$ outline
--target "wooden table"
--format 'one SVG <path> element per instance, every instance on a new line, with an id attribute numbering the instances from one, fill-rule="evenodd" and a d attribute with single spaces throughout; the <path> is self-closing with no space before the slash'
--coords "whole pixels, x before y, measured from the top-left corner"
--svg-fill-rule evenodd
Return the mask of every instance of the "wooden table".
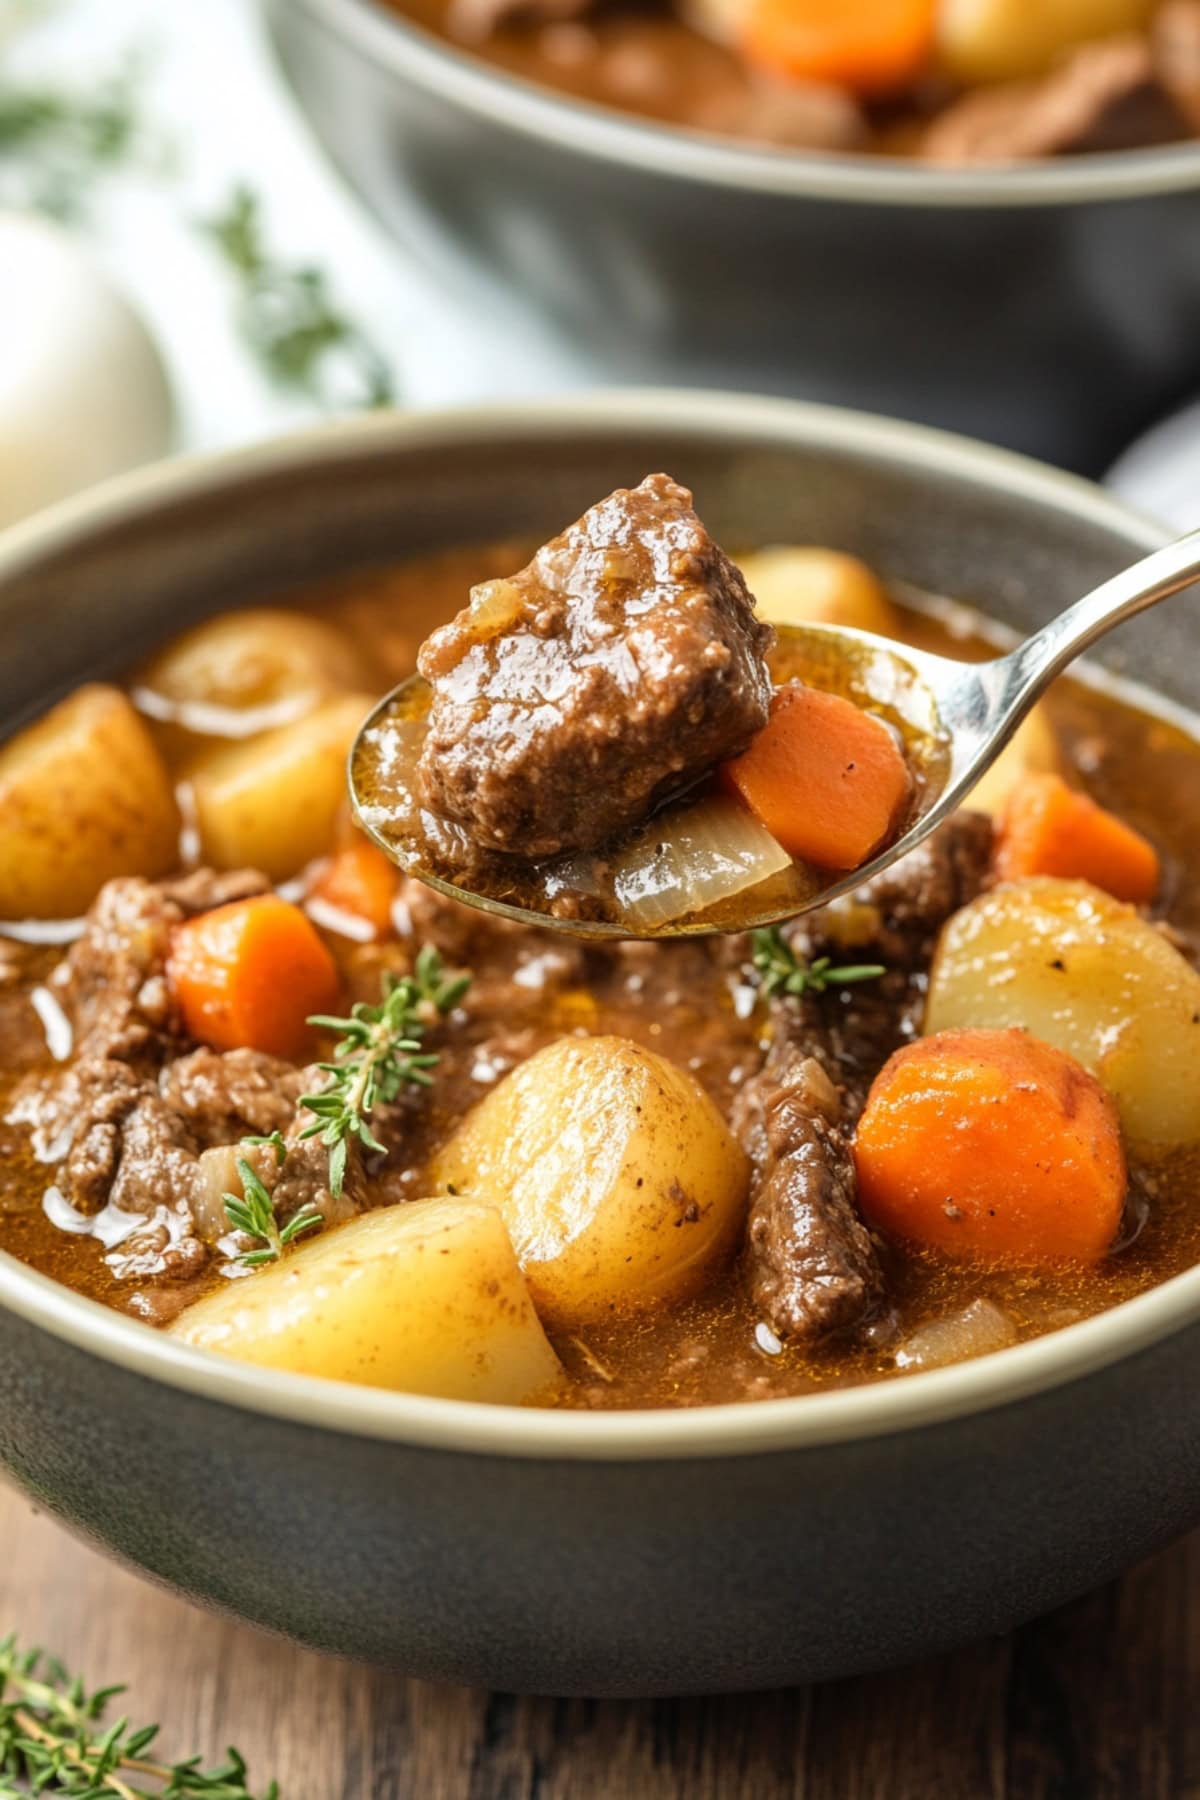
<path id="1" fill-rule="evenodd" d="M 128 1680 L 135 1717 L 164 1721 L 164 1749 L 216 1757 L 230 1740 L 242 1747 L 260 1786 L 276 1775 L 288 1800 L 977 1800 L 1200 1800 L 1200 1533 L 1114 1584 L 1015 1634 L 905 1671 L 810 1689 L 736 1697 L 636 1703 L 534 1700 L 437 1687 L 318 1657 L 200 1612 L 103 1561 L 9 1489 L 0 1489 L 0 1628 L 56 1649 L 94 1683 Z"/>

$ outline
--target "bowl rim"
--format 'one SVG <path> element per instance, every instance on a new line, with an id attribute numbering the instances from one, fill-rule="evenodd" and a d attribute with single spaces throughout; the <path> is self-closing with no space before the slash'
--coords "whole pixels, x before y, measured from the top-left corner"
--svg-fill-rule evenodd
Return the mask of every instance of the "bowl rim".
<path id="1" fill-rule="evenodd" d="M 258 1368 L 184 1345 L 76 1293 L 0 1251 L 0 1308 L 67 1344 L 164 1386 L 268 1417 L 343 1434 L 445 1451 L 558 1461 L 696 1459 L 811 1449 L 910 1431 L 1004 1406 L 1086 1377 L 1200 1321 L 1200 1265 L 1104 1313 L 1023 1344 L 949 1368 L 819 1394 L 716 1406 L 600 1413 L 512 1407 L 394 1393 Z M 49 557 L 84 548 L 95 533 L 154 514 L 165 504 L 235 493 L 245 478 L 278 478 L 295 469 L 405 448 L 533 441 L 566 428 L 582 439 L 645 426 L 703 433 L 706 438 L 815 447 L 918 465 L 927 475 L 970 478 L 1019 503 L 1047 505 L 1081 524 L 1116 531 L 1147 551 L 1166 540 L 1164 527 L 1080 478 L 1028 458 L 940 430 L 833 407 L 783 399 L 666 389 L 636 389 L 416 413 L 382 413 L 326 423 L 248 448 L 174 459 L 116 478 L 0 533 L 0 588 Z"/>
<path id="2" fill-rule="evenodd" d="M 641 118 L 596 103 L 561 95 L 532 81 L 492 67 L 466 49 L 457 49 L 376 0 L 276 0 L 276 7 L 305 9 L 380 65 L 473 114 L 553 148 L 681 180 L 759 193 L 831 202 L 942 209 L 1056 207 L 1184 192 L 1200 187 L 1200 142 L 963 169 L 937 168 L 879 156 L 809 152 L 758 145 Z"/>

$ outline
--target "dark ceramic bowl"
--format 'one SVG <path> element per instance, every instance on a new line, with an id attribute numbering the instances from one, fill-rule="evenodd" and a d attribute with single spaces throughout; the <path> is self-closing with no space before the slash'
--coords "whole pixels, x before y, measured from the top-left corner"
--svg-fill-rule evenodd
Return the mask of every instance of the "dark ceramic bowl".
<path id="1" fill-rule="evenodd" d="M 371 0 L 263 0 L 284 68 L 318 134 L 346 175 L 395 232 L 501 316 L 510 289 L 525 293 L 614 378 L 737 386 L 880 409 L 978 435 L 1095 474 L 1200 376 L 1200 144 L 962 173 L 892 160 L 782 152 L 652 124 L 543 91 L 453 49 Z"/>
<path id="2" fill-rule="evenodd" d="M 760 1687 L 868 1669 L 1003 1629 L 1104 1579 L 1200 1519 L 1200 1268 L 1093 1320 L 968 1365 L 842 1393 L 694 1411 L 595 1415 L 448 1403 L 277 1375 L 194 1351 L 73 1295 L 0 1254 L 0 1459 L 33 1498 L 108 1550 L 188 1594 L 317 1646 L 456 1681 L 555 1693 L 640 1694 Z M 471 538 L 551 531 L 608 488 L 663 466 L 694 485 L 706 520 L 731 543 L 814 539 L 858 551 L 890 575 L 972 600 L 1021 628 L 1034 624 L 1159 540 L 1157 530 L 1087 486 L 1008 455 L 910 427 L 786 403 L 654 394 L 420 418 L 384 417 L 328 428 L 269 448 L 168 467 L 111 486 L 0 538 L 0 715 L 7 723 L 195 615 L 333 572 Z M 1191 696 L 1199 618 L 1186 598 L 1139 622 L 1116 648 L 1133 671 L 1181 701 Z"/>

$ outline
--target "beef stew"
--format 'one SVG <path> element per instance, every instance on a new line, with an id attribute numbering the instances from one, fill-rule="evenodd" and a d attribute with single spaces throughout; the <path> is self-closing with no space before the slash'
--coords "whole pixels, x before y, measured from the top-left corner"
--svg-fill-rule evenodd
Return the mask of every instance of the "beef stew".
<path id="1" fill-rule="evenodd" d="M 433 1393 L 587 1407 L 676 1406 L 803 1393 L 935 1367 L 1060 1327 L 1142 1291 L 1200 1258 L 1200 1088 L 1195 1080 L 1200 900 L 1186 879 L 1200 834 L 1199 743 L 1189 727 L 1107 687 L 1064 680 L 963 814 L 873 887 L 760 940 L 582 944 L 468 911 L 395 872 L 355 830 L 345 807 L 341 758 L 376 686 L 410 673 L 422 641 L 457 610 L 470 586 L 519 561 L 529 546 L 457 550 L 194 628 L 132 673 L 128 688 L 83 689 L 0 753 L 9 890 L 0 894 L 0 1246 L 80 1292 L 190 1340 L 265 1364 Z M 1086 1075 L 1088 1104 L 1122 1149 L 1119 1219 L 1097 1255 L 1015 1257 L 916 1241 L 863 1214 L 855 1135 L 873 1091 L 897 1052 L 970 1027 L 1000 1035 L 1017 1023 L 1056 1041 L 1066 1017 L 1070 1038 L 1051 1047 Z M 737 559 L 767 618 L 887 621 L 896 638 L 967 656 L 989 650 L 987 621 L 880 583 L 851 558 L 787 549 Z M 1079 879 L 1082 868 L 998 872 L 998 845 L 1013 845 L 1013 794 L 1063 779 L 1154 849 L 1156 893 L 1137 907 Z M 112 878 L 76 919 L 86 868 Z M 181 846 L 172 872 L 159 846 L 168 827 Z M 96 756 L 93 717 L 121 754 Z M 980 945 L 1006 979 L 979 981 Z"/>

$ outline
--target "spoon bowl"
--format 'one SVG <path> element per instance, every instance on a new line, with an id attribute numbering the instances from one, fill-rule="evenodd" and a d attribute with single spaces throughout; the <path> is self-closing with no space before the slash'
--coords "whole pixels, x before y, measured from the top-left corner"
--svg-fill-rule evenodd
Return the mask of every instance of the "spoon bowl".
<path id="1" fill-rule="evenodd" d="M 432 692 L 419 675 L 394 689 L 365 720 L 349 753 L 349 785 L 356 817 L 369 836 L 401 868 L 452 899 L 502 917 L 586 937 L 654 938 L 748 931 L 776 924 L 836 899 L 886 870 L 916 847 L 964 802 L 1051 681 L 1076 657 L 1115 626 L 1200 579 L 1200 532 L 1193 532 L 1137 562 L 1089 593 L 1007 654 L 979 663 L 963 663 L 848 627 L 778 625 L 771 671 L 777 683 L 797 679 L 844 696 L 883 718 L 901 735 L 914 778 L 911 801 L 888 843 L 864 864 L 845 872 L 790 860 L 756 879 L 753 856 L 744 857 L 744 886 L 735 868 L 723 898 L 652 924 L 624 896 L 653 880 L 654 838 L 666 836 L 707 804 L 743 816 L 736 803 L 682 797 L 602 854 L 573 853 L 538 863 L 476 852 L 463 830 L 424 808 L 416 774 Z M 701 855 L 719 858 L 718 829 L 707 819 Z"/>

